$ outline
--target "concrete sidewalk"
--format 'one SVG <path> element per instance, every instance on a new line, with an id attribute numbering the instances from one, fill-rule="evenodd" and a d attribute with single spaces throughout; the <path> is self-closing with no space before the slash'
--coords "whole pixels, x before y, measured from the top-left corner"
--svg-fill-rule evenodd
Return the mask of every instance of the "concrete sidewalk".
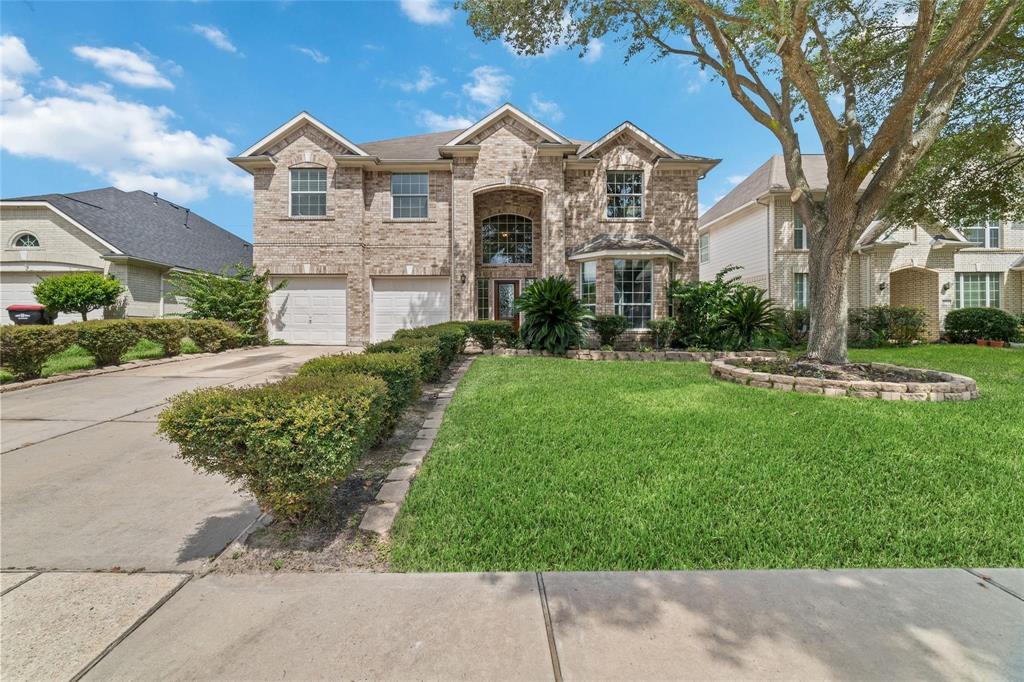
<path id="1" fill-rule="evenodd" d="M 499 679 L 520 680 L 725 679 L 1024 679 L 1024 569 L 926 569 L 908 570 L 695 571 L 691 572 L 459 574 L 292 574 L 195 577 L 172 574 L 129 575 L 46 573 L 20 583 L 27 575 L 4 574 L 2 662 L 5 680 L 84 676 L 88 679 L 205 679 L 228 680 L 311 679 Z"/>

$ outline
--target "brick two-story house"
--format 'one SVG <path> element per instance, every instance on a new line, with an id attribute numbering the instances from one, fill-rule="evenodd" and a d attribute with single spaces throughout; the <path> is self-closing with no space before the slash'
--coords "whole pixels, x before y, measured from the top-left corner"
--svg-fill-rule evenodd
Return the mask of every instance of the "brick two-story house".
<path id="1" fill-rule="evenodd" d="M 854 248 L 847 280 L 849 308 L 883 305 L 915 306 L 925 310 L 930 338 L 938 338 L 947 312 L 958 307 L 998 307 L 1017 315 L 1024 313 L 1024 223 L 990 221 L 985 224 L 955 228 L 938 225 L 919 225 L 909 228 L 893 228 L 874 240 L 861 240 Z M 809 237 L 793 210 L 782 157 L 774 155 L 700 217 L 700 278 L 709 281 L 725 266 L 742 266 L 735 275 L 766 290 L 776 303 L 787 308 L 806 308 L 809 302 Z M 803 155 L 803 169 L 813 192 L 823 196 L 827 183 L 826 162 L 822 155 Z"/>
<path id="2" fill-rule="evenodd" d="M 361 344 L 390 337 L 399 328 L 457 319 L 516 319 L 511 303 L 534 278 L 563 274 L 575 280 L 581 297 L 596 313 L 624 313 L 639 330 L 650 320 L 666 315 L 666 287 L 671 278 L 697 280 L 697 183 L 718 160 L 679 154 L 627 121 L 592 143 L 567 138 L 507 103 L 466 129 L 357 144 L 303 112 L 230 161 L 254 175 L 254 265 L 290 283 L 273 296 L 270 325 L 272 337 L 295 343 Z"/>

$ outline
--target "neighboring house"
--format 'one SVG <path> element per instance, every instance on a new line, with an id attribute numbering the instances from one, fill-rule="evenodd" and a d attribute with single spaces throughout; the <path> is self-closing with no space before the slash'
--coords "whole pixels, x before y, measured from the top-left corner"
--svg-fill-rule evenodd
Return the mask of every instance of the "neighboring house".
<path id="1" fill-rule="evenodd" d="M 71 272 L 95 272 L 115 275 L 126 287 L 123 305 L 116 310 L 94 311 L 90 317 L 157 317 L 186 311 L 175 299 L 166 277 L 172 272 L 201 270 L 218 272 L 240 262 L 251 265 L 251 245 L 187 209 L 142 191 L 126 192 L 110 187 L 74 193 L 39 195 L 0 200 L 0 236 L 3 246 L 0 270 L 3 324 L 10 323 L 5 307 L 12 304 L 36 303 L 31 288 L 46 276 Z M 80 319 L 78 314 L 61 314 L 57 322 L 68 322 Z"/>
<path id="2" fill-rule="evenodd" d="M 300 114 L 230 161 L 254 175 L 254 262 L 258 269 L 288 280 L 288 286 L 273 296 L 270 326 L 271 337 L 297 343 L 359 344 L 389 338 L 396 329 L 450 320 L 507 319 L 518 325 L 512 302 L 532 279 L 562 274 L 574 280 L 585 303 L 595 312 L 627 315 L 638 331 L 651 319 L 666 316 L 666 288 L 671 277 L 697 280 L 697 182 L 718 160 L 679 154 L 627 121 L 594 142 L 568 139 L 507 103 L 467 129 L 355 144 L 306 113 Z"/>
<path id="3" fill-rule="evenodd" d="M 1021 314 L 1024 297 L 1024 223 L 996 222 L 957 229 L 924 225 L 889 231 L 873 241 L 861 241 L 855 247 L 848 276 L 849 305 L 851 309 L 885 304 L 915 306 L 925 310 L 931 337 L 938 338 L 945 315 L 953 308 L 978 306 L 1002 308 L 1014 314 Z M 723 268 L 735 264 L 744 268 L 736 273 L 744 281 L 764 288 L 777 303 L 788 308 L 806 308 L 809 301 L 808 264 L 808 236 L 793 210 L 782 156 L 773 156 L 700 217 L 700 279 L 709 281 Z M 813 192 L 823 192 L 827 184 L 825 158 L 820 155 L 804 155 L 803 169 Z"/>

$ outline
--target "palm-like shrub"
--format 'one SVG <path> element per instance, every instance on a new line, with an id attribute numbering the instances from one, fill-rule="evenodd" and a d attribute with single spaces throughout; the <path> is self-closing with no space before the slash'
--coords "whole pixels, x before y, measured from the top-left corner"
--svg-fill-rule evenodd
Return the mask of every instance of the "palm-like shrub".
<path id="1" fill-rule="evenodd" d="M 723 308 L 721 322 L 723 331 L 736 349 L 748 349 L 752 347 L 755 339 L 771 333 L 775 328 L 775 306 L 762 289 L 756 287 L 744 286 L 737 289 Z"/>
<path id="2" fill-rule="evenodd" d="M 591 317 L 576 295 L 574 283 L 561 275 L 537 280 L 527 287 L 516 303 L 516 310 L 525 316 L 519 333 L 526 348 L 548 351 L 554 354 L 564 354 L 570 347 L 579 345 L 582 337 L 582 323 Z"/>

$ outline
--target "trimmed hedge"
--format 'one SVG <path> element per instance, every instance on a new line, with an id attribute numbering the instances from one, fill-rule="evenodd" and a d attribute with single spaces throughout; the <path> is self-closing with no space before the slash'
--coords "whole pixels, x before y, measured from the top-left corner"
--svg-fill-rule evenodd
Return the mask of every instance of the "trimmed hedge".
<path id="1" fill-rule="evenodd" d="M 26 325 L 22 326 L 7 325 L 0 327 L 0 362 L 11 369 L 18 381 L 40 377 L 43 365 L 50 356 L 63 351 L 75 343 L 75 335 L 69 325 Z"/>
<path id="2" fill-rule="evenodd" d="M 374 354 L 387 353 L 392 354 L 409 353 L 415 356 L 420 369 L 420 377 L 422 381 L 429 382 L 439 377 L 448 364 L 444 358 L 439 341 L 436 337 L 427 337 L 423 338 L 408 338 L 394 339 L 369 345 L 365 349 L 365 354 Z"/>
<path id="3" fill-rule="evenodd" d="M 396 422 L 403 410 L 416 400 L 420 392 L 420 362 L 418 354 L 414 352 L 399 353 L 346 354 L 318 357 L 307 362 L 299 369 L 298 376 L 310 376 L 331 377 L 352 374 L 357 374 L 377 377 L 388 385 L 390 422 Z"/>
<path id="4" fill-rule="evenodd" d="M 855 345 L 874 347 L 890 344 L 901 345 L 908 345 L 916 341 L 923 340 L 927 330 L 926 315 L 923 309 L 912 306 L 896 306 L 880 305 L 850 310 L 848 314 L 848 340 Z"/>
<path id="5" fill-rule="evenodd" d="M 955 343 L 973 343 L 979 339 L 1014 341 L 1018 338 L 1020 333 L 1017 319 L 1009 313 L 997 308 L 961 308 L 950 311 L 945 317 L 945 329 L 948 339 Z"/>
<path id="6" fill-rule="evenodd" d="M 74 323 L 67 326 L 73 329 L 77 343 L 95 358 L 97 366 L 117 365 L 121 363 L 121 357 L 131 349 L 142 337 L 142 326 L 136 320 L 97 320 Z"/>
<path id="7" fill-rule="evenodd" d="M 223 475 L 252 493 L 262 509 L 296 520 L 322 507 L 335 484 L 344 479 L 383 432 L 388 412 L 388 387 L 382 379 L 364 375 L 344 374 L 333 376 L 302 376 L 258 387 L 202 389 L 177 395 L 160 415 L 158 431 L 166 439 L 178 445 L 178 456 L 200 471 Z"/>
<path id="8" fill-rule="evenodd" d="M 179 355 L 181 351 L 181 345 L 187 331 L 186 321 L 179 319 L 148 319 L 135 321 L 141 328 L 141 334 L 143 338 L 159 343 L 163 347 L 165 354 L 170 357 Z"/>
<path id="9" fill-rule="evenodd" d="M 466 323 L 466 328 L 469 335 L 483 349 L 488 350 L 493 348 L 498 342 L 502 343 L 507 347 L 512 347 L 517 339 L 517 334 L 511 322 L 506 320 L 482 320 Z"/>
<path id="10" fill-rule="evenodd" d="M 437 340 L 444 368 L 451 363 L 459 353 L 464 352 L 467 339 L 469 335 L 466 324 L 457 322 L 448 322 L 429 326 L 400 330 L 394 334 L 393 340 L 433 338 Z"/>
<path id="11" fill-rule="evenodd" d="M 241 335 L 235 326 L 223 321 L 211 319 L 186 320 L 187 336 L 204 352 L 219 352 L 239 345 Z"/>

